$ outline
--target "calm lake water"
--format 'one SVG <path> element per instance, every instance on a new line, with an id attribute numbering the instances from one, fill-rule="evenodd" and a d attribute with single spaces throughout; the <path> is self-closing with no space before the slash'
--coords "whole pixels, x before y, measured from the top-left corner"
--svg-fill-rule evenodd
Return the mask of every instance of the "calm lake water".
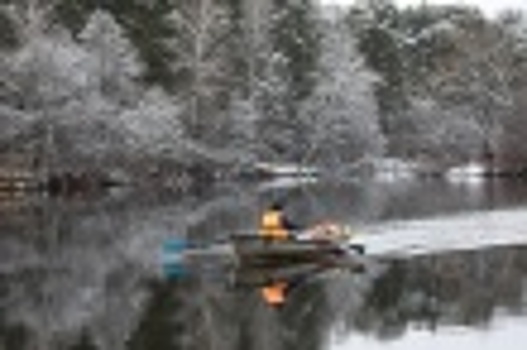
<path id="1" fill-rule="evenodd" d="M 527 234 L 522 218 L 527 216 L 527 184 L 520 182 L 454 184 L 439 180 L 389 183 L 367 182 L 292 185 L 276 183 L 223 185 L 196 195 L 183 197 L 167 194 L 118 193 L 109 198 L 56 200 L 33 198 L 5 198 L 0 200 L 0 349 L 102 349 L 160 350 L 171 349 L 303 349 L 307 350 L 390 349 L 522 349 L 527 339 L 527 248 L 515 240 L 507 245 L 507 233 Z M 162 249 L 167 240 L 182 238 L 203 245 L 224 240 L 229 234 L 254 234 L 259 212 L 273 200 L 284 200 L 291 219 L 305 226 L 329 219 L 350 225 L 363 234 L 381 234 L 397 243 L 397 234 L 405 234 L 406 224 L 423 234 L 435 239 L 465 220 L 481 222 L 479 229 L 500 235 L 500 246 L 471 244 L 471 249 L 459 251 L 440 250 L 414 256 L 401 251 L 397 257 L 381 255 L 369 258 L 363 272 L 346 269 L 313 269 L 308 265 L 285 270 L 282 265 L 264 273 L 225 265 L 220 259 L 212 258 L 182 270 L 167 270 Z M 290 287 L 284 304 L 279 307 L 266 306 L 261 296 L 262 287 L 276 274 L 287 280 Z M 497 211 L 501 216 L 490 222 L 484 218 Z M 467 232 L 461 226 L 457 233 L 462 242 Z"/>

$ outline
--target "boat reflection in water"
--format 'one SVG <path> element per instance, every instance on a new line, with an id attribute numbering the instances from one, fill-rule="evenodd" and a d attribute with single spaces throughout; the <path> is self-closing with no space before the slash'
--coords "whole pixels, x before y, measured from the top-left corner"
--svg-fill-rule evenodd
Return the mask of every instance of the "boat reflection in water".
<path id="1" fill-rule="evenodd" d="M 510 325 L 514 331 L 526 324 L 525 296 L 527 251 L 525 247 L 501 247 L 476 251 L 449 252 L 436 255 L 410 256 L 403 259 L 375 259 L 368 255 L 343 259 L 330 259 L 325 255 L 304 255 L 305 260 L 298 258 L 287 261 L 243 260 L 235 256 L 233 246 L 219 245 L 211 249 L 204 249 L 200 254 L 176 255 L 170 253 L 165 256 L 165 279 L 153 289 L 152 305 L 147 307 L 144 316 L 145 325 L 155 326 L 156 337 L 146 339 L 158 341 L 160 325 L 166 320 L 166 338 L 202 348 L 201 341 L 222 342 L 218 349 L 259 349 L 262 343 L 271 344 L 265 348 L 282 349 L 297 348 L 319 350 L 327 349 L 378 348 L 410 348 L 402 345 L 428 334 L 426 348 L 447 339 L 445 333 L 452 329 L 461 330 L 464 337 L 483 334 L 495 344 L 503 333 L 492 325 Z M 133 337 L 133 341 L 147 344 L 142 338 Z M 231 254 L 220 254 L 222 250 Z"/>
<path id="2" fill-rule="evenodd" d="M 165 242 L 163 249 L 162 264 L 164 277 L 170 280 L 175 280 L 189 278 L 198 278 L 225 283 L 232 288 L 257 290 L 265 303 L 270 306 L 281 306 L 285 304 L 289 295 L 303 284 L 331 270 L 338 269 L 348 269 L 354 272 L 362 272 L 364 268 L 364 258 L 333 243 L 326 241 L 293 241 L 285 242 L 265 241 L 255 237 L 238 237 L 230 242 L 203 247 L 193 247 L 183 240 L 179 239 L 173 239 Z"/>

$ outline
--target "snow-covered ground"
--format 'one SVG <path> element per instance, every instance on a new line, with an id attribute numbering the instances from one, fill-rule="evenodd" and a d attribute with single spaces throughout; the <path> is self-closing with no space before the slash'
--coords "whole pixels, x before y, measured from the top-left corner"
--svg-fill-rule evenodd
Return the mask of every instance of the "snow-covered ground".
<path id="1" fill-rule="evenodd" d="M 438 254 L 450 251 L 461 250 L 478 250 L 498 246 L 510 246 L 527 245 L 527 209 L 480 212 L 449 217 L 441 217 L 408 221 L 396 221 L 364 227 L 354 238 L 354 242 L 365 244 L 368 254 L 373 256 L 386 257 L 407 257 L 425 254 Z"/>
<path id="2" fill-rule="evenodd" d="M 418 166 L 413 162 L 406 161 L 401 159 L 391 158 L 381 158 L 373 161 L 373 170 L 375 175 L 374 178 L 376 181 L 383 182 L 394 182 L 402 180 L 406 180 L 415 178 L 418 171 Z"/>
<path id="3" fill-rule="evenodd" d="M 255 165 L 256 169 L 272 176 L 314 176 L 318 174 L 318 169 L 314 167 L 305 166 L 298 164 L 282 164 L 268 163 L 262 162 Z"/>
<path id="4" fill-rule="evenodd" d="M 447 171 L 446 175 L 446 179 L 452 183 L 462 183 L 474 185 L 478 185 L 482 183 L 487 175 L 487 171 L 486 167 L 481 164 L 475 163 L 469 163 L 469 164 L 462 166 L 452 168 Z"/>

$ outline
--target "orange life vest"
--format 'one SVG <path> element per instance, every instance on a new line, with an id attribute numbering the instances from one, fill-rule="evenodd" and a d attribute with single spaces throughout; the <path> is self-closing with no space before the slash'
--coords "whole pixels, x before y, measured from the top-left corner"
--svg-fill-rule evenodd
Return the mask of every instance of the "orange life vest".
<path id="1" fill-rule="evenodd" d="M 286 239 L 290 236 L 288 230 L 284 227 L 283 222 L 283 212 L 276 210 L 267 210 L 262 216 L 260 224 L 260 236 L 265 238 L 280 239 Z"/>

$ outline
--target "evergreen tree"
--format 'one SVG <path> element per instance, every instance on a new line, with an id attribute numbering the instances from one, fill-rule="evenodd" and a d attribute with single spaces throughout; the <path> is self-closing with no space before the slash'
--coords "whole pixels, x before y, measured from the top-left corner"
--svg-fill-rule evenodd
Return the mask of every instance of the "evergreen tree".
<path id="1" fill-rule="evenodd" d="M 222 129 L 228 121 L 224 118 L 225 112 L 230 106 L 231 96 L 235 94 L 243 78 L 243 64 L 238 64 L 240 60 L 239 50 L 240 38 L 239 16 L 240 4 L 234 0 L 213 1 L 209 0 L 189 0 L 178 2 L 168 17 L 176 34 L 169 44 L 176 57 L 170 67 L 177 80 L 177 96 L 184 102 L 183 123 L 188 134 L 197 141 L 213 144 L 220 144 L 222 140 L 216 140 L 222 135 Z"/>
<path id="2" fill-rule="evenodd" d="M 0 5 L 0 50 L 13 49 L 19 44 L 15 25 L 10 17 L 8 9 Z"/>
<path id="3" fill-rule="evenodd" d="M 273 160 L 301 161 L 308 147 L 305 127 L 306 121 L 300 113 L 302 101 L 309 97 L 315 86 L 315 72 L 317 65 L 319 36 L 314 16 L 314 8 L 310 0 L 293 0 L 283 1 L 275 0 L 272 4 L 267 33 L 268 47 L 268 58 L 265 62 L 263 73 L 259 82 L 257 97 L 257 108 L 262 117 L 259 122 L 259 136 L 263 145 L 262 158 Z"/>
<path id="4" fill-rule="evenodd" d="M 404 84 L 404 63 L 401 50 L 400 43 L 395 33 L 399 14 L 392 1 L 383 0 L 381 1 L 369 0 L 364 3 L 361 10 L 353 15 L 350 19 L 352 26 L 358 27 L 359 36 L 359 49 L 365 55 L 367 64 L 375 71 L 380 74 L 383 79 L 377 83 L 376 92 L 377 98 L 381 111 L 385 114 L 394 113 L 404 108 L 405 101 Z M 388 124 L 383 126 L 384 131 L 387 132 L 389 128 Z"/>
<path id="5" fill-rule="evenodd" d="M 118 94 L 129 87 L 134 79 L 137 79 L 142 72 L 142 67 L 140 63 L 137 51 L 133 45 L 125 35 L 121 27 L 110 13 L 102 10 L 96 10 L 91 15 L 84 29 L 79 33 L 78 37 L 86 51 L 91 54 L 94 59 L 92 63 L 93 74 L 90 77 L 98 90 L 104 95 L 117 97 Z M 126 96 L 130 97 L 130 91 L 126 91 L 121 98 Z"/>
<path id="6" fill-rule="evenodd" d="M 368 156 L 377 156 L 381 153 L 383 145 L 383 138 L 379 130 L 378 113 L 374 92 L 374 85 L 379 78 L 365 66 L 363 59 L 356 48 L 356 40 L 350 34 L 348 29 L 341 19 L 337 18 L 324 23 L 322 46 L 317 84 L 313 95 L 306 103 L 306 114 L 310 119 L 311 130 L 310 137 L 311 150 L 308 160 L 317 162 L 333 172 L 339 169 L 343 170 L 353 162 Z"/>
<path id="7" fill-rule="evenodd" d="M 175 56 L 166 45 L 166 41 L 173 37 L 175 33 L 166 19 L 166 15 L 174 5 L 172 0 L 145 1 L 139 0 L 58 0 L 55 9 L 55 16 L 58 21 L 77 34 L 84 29 L 86 23 L 92 12 L 100 9 L 111 13 L 116 21 L 123 29 L 124 34 L 130 39 L 137 50 L 141 61 L 145 66 L 141 76 L 144 81 L 150 84 L 158 84 L 167 89 L 173 89 L 176 79 L 170 69 L 170 63 Z"/>

